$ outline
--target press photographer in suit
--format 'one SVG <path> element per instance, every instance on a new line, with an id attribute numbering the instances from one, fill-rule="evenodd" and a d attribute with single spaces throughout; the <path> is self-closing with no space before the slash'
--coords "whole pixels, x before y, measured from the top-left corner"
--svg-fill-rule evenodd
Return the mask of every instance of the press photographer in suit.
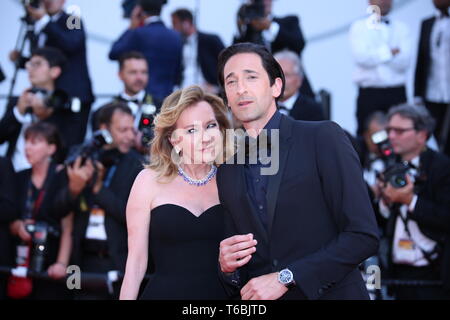
<path id="1" fill-rule="evenodd" d="M 61 51 L 68 60 L 63 72 L 56 82 L 56 88 L 63 90 L 71 97 L 77 97 L 81 102 L 81 110 L 72 119 L 73 126 L 77 126 L 72 131 L 73 140 L 77 143 L 81 143 L 84 138 L 90 110 L 94 99 L 91 82 L 88 70 L 86 48 L 86 35 L 83 22 L 80 17 L 74 15 L 70 15 L 64 11 L 65 0 L 39 0 L 34 1 L 38 6 L 27 5 L 26 9 L 34 28 L 34 33 L 30 40 L 30 44 L 31 52 L 39 48 L 46 47 L 54 47 Z M 29 57 L 20 57 L 20 52 L 14 50 L 10 55 L 11 60 L 23 66 Z"/>
<path id="2" fill-rule="evenodd" d="M 443 280 L 443 286 L 400 286 L 392 288 L 397 298 L 402 300 L 431 299 L 450 299 L 450 159 L 444 155 L 427 148 L 426 143 L 434 130 L 434 120 L 424 107 L 409 105 L 401 105 L 390 110 L 388 116 L 389 122 L 386 130 L 389 134 L 389 139 L 393 151 L 399 158 L 395 165 L 387 165 L 379 185 L 381 197 L 379 204 L 381 213 L 386 221 L 387 250 L 383 251 L 387 253 L 388 269 L 390 278 L 405 280 Z"/>

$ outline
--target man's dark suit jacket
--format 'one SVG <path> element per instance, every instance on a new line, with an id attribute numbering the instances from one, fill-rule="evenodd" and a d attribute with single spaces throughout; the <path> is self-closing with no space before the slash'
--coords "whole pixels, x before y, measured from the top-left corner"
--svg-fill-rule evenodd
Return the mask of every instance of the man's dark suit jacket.
<path id="1" fill-rule="evenodd" d="M 437 18 L 433 17 L 425 20 L 422 23 L 419 42 L 417 62 L 416 64 L 414 94 L 417 97 L 426 98 L 427 82 L 431 65 L 431 43 L 430 43 L 433 26 Z"/>
<path id="2" fill-rule="evenodd" d="M 280 145 L 279 169 L 277 174 L 269 177 L 267 194 L 268 230 L 264 228 L 249 199 L 244 176 L 244 165 L 226 164 L 220 166 L 217 177 L 220 200 L 226 211 L 225 227 L 227 236 L 252 233 L 258 242 L 256 251 L 247 265 L 239 269 L 243 285 L 252 278 L 289 268 L 293 272 L 297 287 L 288 291 L 282 299 L 368 299 L 368 295 L 358 267 L 360 263 L 377 252 L 378 244 L 378 233 L 374 214 L 363 179 L 359 160 L 350 142 L 341 128 L 333 122 L 309 122 L 295 121 L 283 115 L 280 126 Z M 230 295 L 235 295 L 238 288 L 227 285 Z"/>
<path id="3" fill-rule="evenodd" d="M 292 118 L 296 120 L 309 121 L 321 121 L 325 120 L 325 118 L 321 105 L 316 102 L 311 98 L 302 94 L 300 94 L 295 103 L 289 114 Z"/>
<path id="4" fill-rule="evenodd" d="M 446 289 L 450 291 L 450 159 L 442 154 L 429 149 L 421 154 L 420 159 L 420 167 L 419 169 L 422 182 L 418 184 L 417 190 L 418 198 L 414 211 L 409 216 L 412 220 L 416 221 L 422 233 L 439 244 L 442 250 L 439 260 L 440 260 L 439 267 L 441 278 Z M 397 214 L 391 214 L 386 224 L 386 237 L 389 244 L 388 257 L 391 257 L 393 236 L 394 236 Z M 391 259 L 387 260 L 392 263 Z"/>
<path id="5" fill-rule="evenodd" d="M 105 211 L 105 230 L 107 235 L 108 249 L 116 270 L 124 271 L 128 252 L 127 239 L 126 216 L 126 206 L 129 194 L 133 183 L 137 175 L 143 168 L 141 158 L 135 151 L 132 151 L 122 156 L 117 165 L 116 171 L 112 179 L 109 187 L 103 187 L 98 194 L 92 197 L 96 204 Z M 90 191 L 85 190 L 78 198 L 73 199 L 69 192 L 68 187 L 64 187 L 57 196 L 56 205 L 57 210 L 62 213 L 75 212 L 74 221 L 73 238 L 72 261 L 75 264 L 81 265 L 83 257 L 83 250 L 82 243 L 85 237 L 86 231 L 89 223 L 90 211 L 85 211 L 81 202 L 81 195 L 88 199 Z"/>
<path id="6" fill-rule="evenodd" d="M 18 203 L 15 192 L 16 188 L 16 181 L 13 168 L 11 163 L 7 158 L 0 157 L 0 266 L 12 266 L 13 262 L 13 251 L 9 228 L 9 224 L 19 217 Z M 0 297 L 2 297 L 2 289 L 0 283 Z M 1 282 L 1 275 L 0 280 Z"/>
<path id="7" fill-rule="evenodd" d="M 68 60 L 61 75 L 56 82 L 56 87 L 63 90 L 73 97 L 78 97 L 84 103 L 91 104 L 94 100 L 91 82 L 88 71 L 86 49 L 86 36 L 83 24 L 81 22 L 81 29 L 76 29 L 70 30 L 67 26 L 67 22 L 70 16 L 64 12 L 58 20 L 54 22 L 49 22 L 42 32 L 46 34 L 47 38 L 45 46 L 59 48 Z"/>
<path id="8" fill-rule="evenodd" d="M 182 48 L 182 43 L 181 36 L 177 32 L 167 28 L 162 21 L 154 22 L 133 30 L 127 30 L 113 45 L 109 54 L 109 58 L 113 60 L 118 60 L 122 54 L 131 51 L 137 51 L 142 53 L 147 59 L 149 70 L 149 81 L 146 91 L 152 95 L 155 99 L 162 101 L 171 93 L 175 85 L 179 83 L 181 76 Z"/>
<path id="9" fill-rule="evenodd" d="M 218 85 L 217 72 L 218 57 L 221 51 L 225 48 L 223 43 L 217 35 L 198 32 L 198 54 L 197 58 L 204 78 L 209 84 Z"/>

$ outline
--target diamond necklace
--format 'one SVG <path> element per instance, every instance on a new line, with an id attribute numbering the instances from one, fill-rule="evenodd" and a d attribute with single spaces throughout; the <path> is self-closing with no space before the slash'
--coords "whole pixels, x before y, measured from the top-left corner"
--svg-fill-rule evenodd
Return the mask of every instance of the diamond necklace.
<path id="1" fill-rule="evenodd" d="M 217 167 L 213 165 L 211 165 L 211 169 L 208 174 L 204 178 L 199 180 L 193 179 L 187 175 L 181 167 L 182 166 L 178 166 L 178 174 L 183 177 L 183 179 L 191 185 L 194 185 L 198 187 L 205 185 L 216 175 L 217 171 Z"/>

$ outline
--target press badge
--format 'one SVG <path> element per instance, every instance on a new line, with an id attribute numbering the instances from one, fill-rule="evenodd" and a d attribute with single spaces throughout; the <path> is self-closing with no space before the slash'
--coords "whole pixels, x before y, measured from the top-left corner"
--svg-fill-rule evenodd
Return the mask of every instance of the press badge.
<path id="1" fill-rule="evenodd" d="M 89 221 L 86 233 L 86 237 L 87 239 L 98 240 L 107 240 L 107 237 L 105 228 L 104 224 L 105 218 L 105 211 L 101 208 L 97 206 L 92 206 L 90 214 Z"/>
<path id="2" fill-rule="evenodd" d="M 414 241 L 408 238 L 400 238 L 397 243 L 395 253 L 395 259 L 397 263 L 404 263 L 411 264 L 415 262 L 417 257 L 416 256 L 416 250 L 415 252 L 416 246 L 414 242 Z"/>

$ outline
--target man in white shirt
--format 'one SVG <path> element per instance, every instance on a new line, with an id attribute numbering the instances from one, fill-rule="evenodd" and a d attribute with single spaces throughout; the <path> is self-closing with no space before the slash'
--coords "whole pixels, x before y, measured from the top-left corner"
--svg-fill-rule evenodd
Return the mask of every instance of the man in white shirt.
<path id="1" fill-rule="evenodd" d="M 367 18 L 356 21 L 351 27 L 350 32 L 351 49 L 355 62 L 354 81 L 359 89 L 356 114 L 358 123 L 357 133 L 361 136 L 365 120 L 370 114 L 378 110 L 385 112 L 392 106 L 406 102 L 406 85 L 411 56 L 411 42 L 408 27 L 403 23 L 392 19 L 389 15 L 392 5 L 392 0 L 370 0 L 369 3 L 380 15 L 375 14 Z"/>
<path id="2" fill-rule="evenodd" d="M 63 137 L 64 142 L 68 141 L 71 133 L 68 126 L 71 120 L 71 114 L 59 109 L 54 109 L 52 105 L 46 105 L 52 102 L 46 100 L 38 91 L 46 91 L 49 97 L 55 89 L 55 81 L 61 75 L 63 67 L 66 62 L 65 58 L 59 50 L 52 48 L 42 48 L 34 51 L 32 57 L 26 64 L 27 69 L 30 82 L 30 88 L 26 89 L 18 99 L 13 97 L 8 103 L 7 109 L 3 117 L 0 122 L 0 143 L 8 142 L 7 156 L 11 159 L 16 172 L 30 168 L 30 165 L 26 159 L 25 154 L 25 143 L 23 134 L 25 130 L 31 123 L 44 120 L 52 123 L 57 126 Z"/>
<path id="3" fill-rule="evenodd" d="M 415 96 L 424 102 L 430 112 L 437 122 L 435 133 L 436 138 L 439 142 L 442 151 L 450 156 L 450 141 L 449 136 L 450 116 L 450 84 L 450 18 L 449 14 L 450 0 L 432 0 L 437 10 L 435 16 L 425 19 L 422 23 L 415 77 Z M 444 127 L 446 117 L 448 122 Z"/>
<path id="4" fill-rule="evenodd" d="M 381 199 L 379 203 L 381 215 L 387 220 L 386 234 L 390 248 L 388 257 L 390 276 L 402 280 L 420 280 L 443 281 L 445 286 L 399 286 L 393 288 L 397 299 L 435 299 L 450 298 L 450 294 L 443 289 L 449 289 L 450 255 L 449 227 L 450 215 L 450 159 L 444 155 L 426 148 L 426 143 L 434 129 L 434 121 L 426 109 L 420 106 L 401 105 L 391 109 L 388 115 L 389 122 L 387 128 L 394 153 L 410 165 L 407 175 L 407 184 L 402 187 L 394 187 L 391 182 L 380 183 Z"/>
<path id="5" fill-rule="evenodd" d="M 193 13 L 186 9 L 178 9 L 171 14 L 173 28 L 181 34 L 184 40 L 183 51 L 183 70 L 181 87 L 184 88 L 191 85 L 198 85 L 202 87 L 208 92 L 216 94 L 219 93 L 217 77 L 217 67 L 218 57 L 221 51 L 225 48 L 223 43 L 219 36 L 198 31 L 194 21 Z"/>

